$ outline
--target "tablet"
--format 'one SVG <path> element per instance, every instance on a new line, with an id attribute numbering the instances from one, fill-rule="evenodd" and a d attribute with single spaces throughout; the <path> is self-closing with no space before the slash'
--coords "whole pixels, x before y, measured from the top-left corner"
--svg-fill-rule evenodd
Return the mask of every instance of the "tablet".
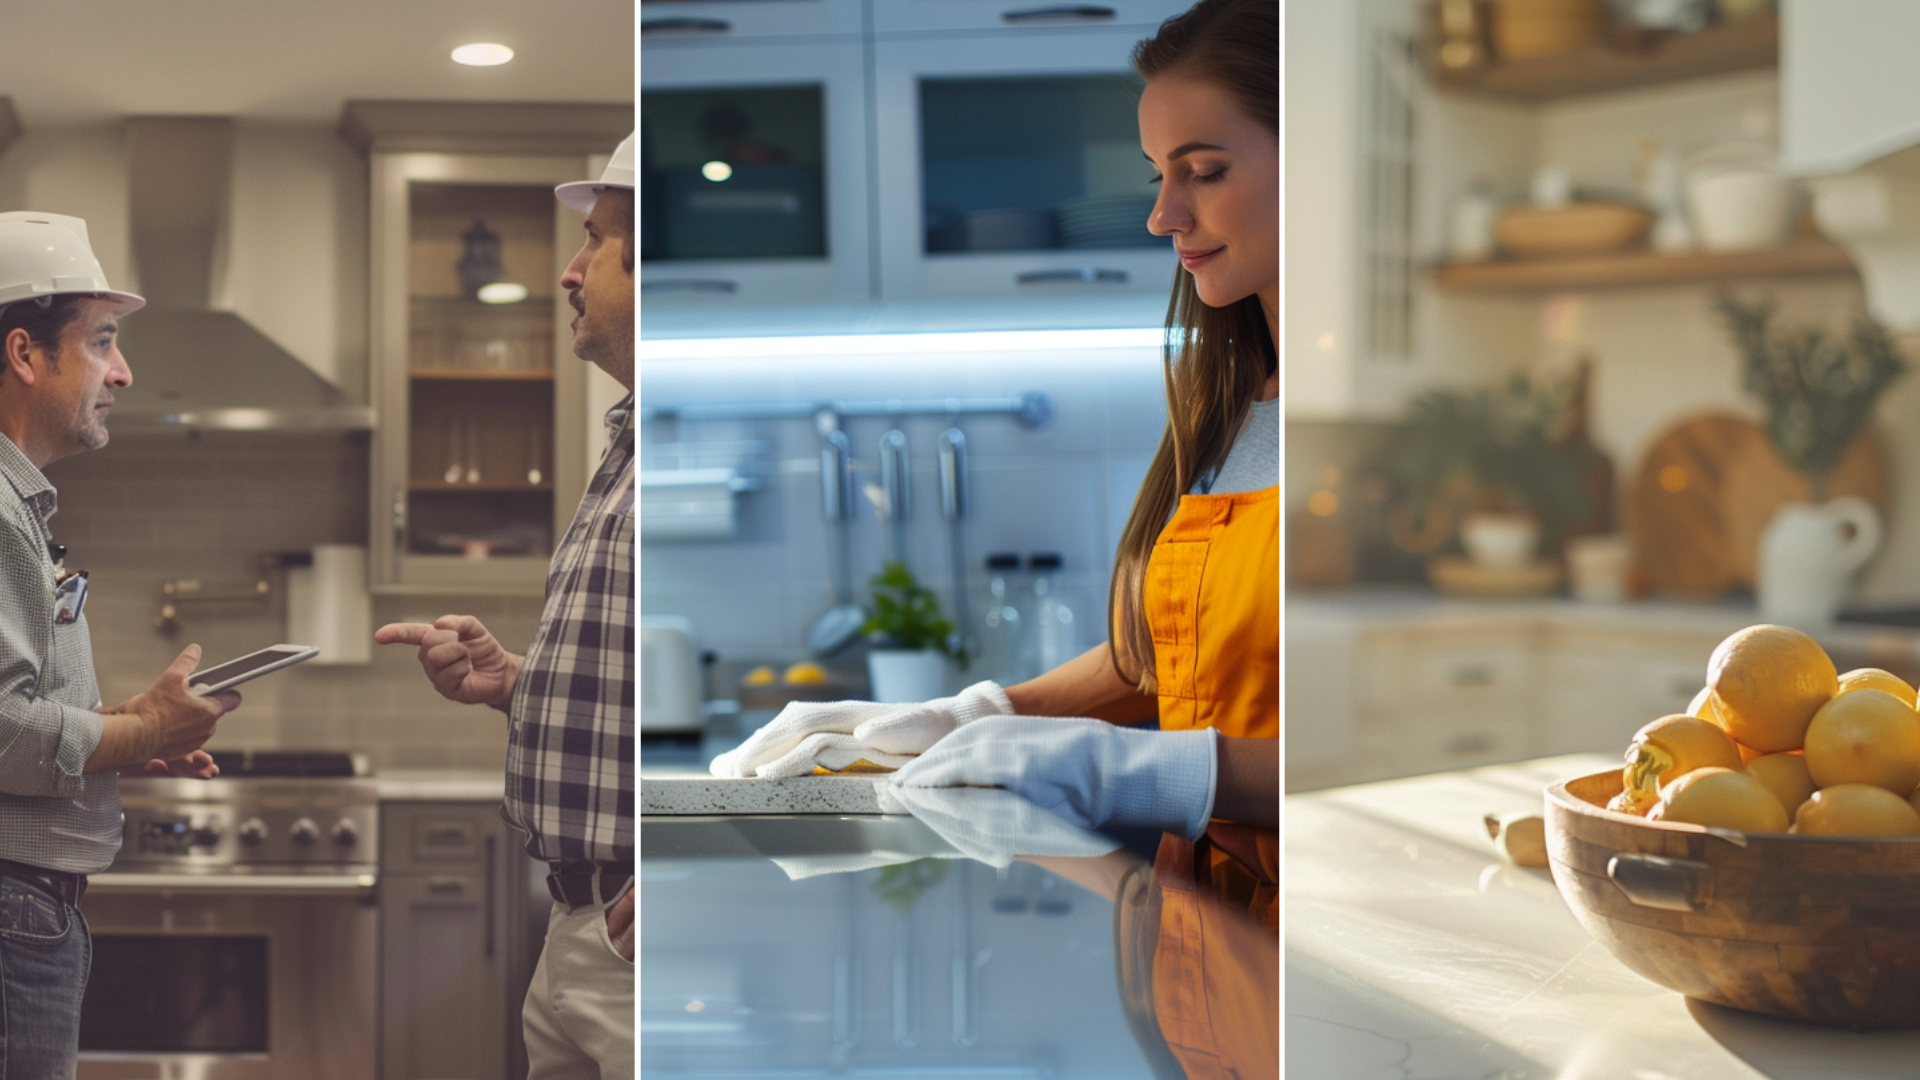
<path id="1" fill-rule="evenodd" d="M 278 644 L 213 667 L 196 671 L 187 678 L 192 692 L 202 696 L 226 690 L 261 676 L 313 658 L 319 651 L 317 647 L 291 644 Z"/>

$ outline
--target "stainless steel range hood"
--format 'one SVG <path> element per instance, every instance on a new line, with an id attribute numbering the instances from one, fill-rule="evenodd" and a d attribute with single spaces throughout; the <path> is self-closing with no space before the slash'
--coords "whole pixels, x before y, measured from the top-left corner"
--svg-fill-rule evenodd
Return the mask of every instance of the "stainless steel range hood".
<path id="1" fill-rule="evenodd" d="M 214 302 L 225 267 L 230 211 L 233 123 L 229 118 L 137 117 L 127 121 L 127 152 L 132 256 L 147 306 L 121 323 L 122 348 L 135 375 L 133 385 L 117 393 L 110 423 L 115 434 L 190 430 L 314 432 L 367 430 L 373 426 L 373 410 L 357 403 L 236 313 L 217 309 Z"/>

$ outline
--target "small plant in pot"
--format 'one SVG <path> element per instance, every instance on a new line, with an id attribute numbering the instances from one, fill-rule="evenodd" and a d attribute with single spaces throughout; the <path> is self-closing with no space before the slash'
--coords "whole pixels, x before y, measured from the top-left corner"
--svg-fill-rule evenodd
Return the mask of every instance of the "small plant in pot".
<path id="1" fill-rule="evenodd" d="M 870 614 L 862 629 L 871 644 L 868 660 L 872 700 L 883 702 L 917 702 L 939 697 L 944 691 L 945 664 L 950 659 L 965 671 L 970 657 L 960 644 L 953 624 L 941 614 L 936 593 L 922 585 L 902 563 L 887 562 L 882 573 L 868 579 L 872 592 Z"/>
<path id="2" fill-rule="evenodd" d="M 1869 432 L 1874 411 L 1884 392 L 1907 370 L 1884 328 L 1866 316 L 1859 317 L 1845 338 L 1817 326 L 1778 331 L 1771 327 L 1775 306 L 1769 299 L 1747 305 L 1724 293 L 1716 302 L 1744 359 L 1743 386 L 1765 405 L 1767 436 L 1780 459 L 1804 478 L 1808 499 L 1781 504 L 1762 533 L 1757 558 L 1756 593 L 1761 616 L 1767 621 L 1815 631 L 1830 625 L 1849 587 L 1851 576 L 1876 552 L 1882 533 L 1880 513 L 1869 500 L 1848 493 L 1836 474 L 1851 448 Z"/>
<path id="3" fill-rule="evenodd" d="M 1429 551 L 1438 551 L 1451 537 L 1456 520 L 1461 543 L 1475 563 L 1491 568 L 1513 568 L 1528 565 L 1540 549 L 1553 550 L 1566 532 L 1589 512 L 1582 477 L 1593 448 L 1567 441 L 1569 388 L 1561 385 L 1537 386 L 1525 376 L 1517 376 L 1498 388 L 1430 390 L 1411 403 L 1407 419 L 1390 432 L 1376 453 L 1373 468 L 1391 480 L 1396 494 L 1396 514 L 1410 522 L 1404 533 L 1425 536 Z"/>

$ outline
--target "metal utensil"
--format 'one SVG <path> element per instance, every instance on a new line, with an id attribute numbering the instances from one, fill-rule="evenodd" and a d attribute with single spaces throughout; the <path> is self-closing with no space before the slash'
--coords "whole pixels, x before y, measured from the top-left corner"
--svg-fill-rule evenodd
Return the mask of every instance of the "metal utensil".
<path id="1" fill-rule="evenodd" d="M 886 495 L 886 512 L 889 528 L 890 561 L 905 566 L 907 562 L 906 553 L 906 525 L 908 517 L 910 493 L 909 457 L 906 434 L 898 428 L 887 431 L 880 441 L 880 471 L 881 486 Z"/>
<path id="2" fill-rule="evenodd" d="M 474 436 L 474 425 L 469 420 L 462 424 L 467 450 L 466 482 L 470 484 L 478 484 L 482 478 L 478 463 L 478 450 Z"/>
<path id="3" fill-rule="evenodd" d="M 829 562 L 834 604 L 814 620 L 807 632 L 806 643 L 813 655 L 823 657 L 838 653 L 859 638 L 867 613 L 853 601 L 849 523 L 852 502 L 851 457 L 850 444 L 845 434 L 836 429 L 826 433 L 821 451 L 821 467 L 823 515 L 831 530 L 833 550 Z"/>
<path id="4" fill-rule="evenodd" d="M 949 551 L 953 581 L 954 643 L 970 654 L 974 653 L 968 604 L 964 542 L 964 520 L 970 511 L 967 485 L 966 440 L 963 432 L 954 426 L 938 437 L 937 448 L 942 516 L 949 526 Z"/>

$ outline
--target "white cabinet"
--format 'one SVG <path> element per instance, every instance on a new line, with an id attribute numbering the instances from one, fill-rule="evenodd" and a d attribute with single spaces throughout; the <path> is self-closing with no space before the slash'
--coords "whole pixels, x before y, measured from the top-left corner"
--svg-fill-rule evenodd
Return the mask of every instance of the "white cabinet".
<path id="1" fill-rule="evenodd" d="M 945 31 L 999 31 L 1010 35 L 1051 27 L 1073 26 L 1096 27 L 1130 25 L 1150 32 L 1152 27 L 1185 7 L 1162 0 L 1063 0 L 1001 0 L 992 3 L 979 0 L 880 0 L 874 4 L 874 30 L 879 33 Z"/>
<path id="2" fill-rule="evenodd" d="M 1621 753 L 1637 729 L 1662 716 L 1684 712 L 1705 681 L 1707 660 L 1723 636 L 1718 633 L 1655 632 L 1575 628 L 1549 628 L 1542 640 L 1542 721 L 1539 752 L 1550 754 L 1582 752 Z"/>
<path id="3" fill-rule="evenodd" d="M 1533 654 L 1528 626 L 1488 624 L 1375 628 L 1365 634 L 1359 668 L 1362 685 L 1358 723 L 1358 750 L 1366 771 L 1383 776 L 1398 776 L 1529 757 Z"/>
<path id="4" fill-rule="evenodd" d="M 1783 168 L 1795 174 L 1816 175 L 1847 171 L 1882 156 L 1920 143 L 1920 69 L 1913 61 L 1913 43 L 1920 38 L 1920 6 L 1905 0 L 1783 0 L 1780 55 L 1781 155 Z"/>
<path id="5" fill-rule="evenodd" d="M 639 227 L 642 237 L 640 290 L 644 306 L 716 305 L 725 308 L 773 303 L 865 299 L 870 293 L 867 112 L 864 48 L 858 37 L 787 42 L 732 43 L 703 40 L 646 43 L 642 68 Z M 804 5 L 812 0 L 778 0 L 779 4 Z"/>
<path id="6" fill-rule="evenodd" d="M 1135 29 L 879 41 L 875 46 L 875 164 L 881 299 L 1100 295 L 1120 292 L 1167 293 L 1177 264 L 1169 240 L 1148 235 L 1144 225 L 1152 204 L 1151 169 L 1141 156 L 1135 108 L 1139 81 L 1130 74 L 1128 52 L 1142 35 Z M 1071 248 L 1069 215 L 1085 197 L 1139 201 L 1137 239 L 1131 246 Z M 950 247 L 1016 247 L 999 237 L 970 239 L 963 231 L 979 229 L 979 214 L 1027 214 L 1037 221 L 1035 242 L 1009 250 L 942 250 Z M 951 206 L 952 221 L 929 221 L 931 210 L 968 200 L 987 204 Z M 1048 217 L 1058 217 L 1058 236 L 1046 236 Z M 944 243 L 940 232 L 951 227 L 964 233 Z"/>
<path id="7" fill-rule="evenodd" d="M 677 40 L 727 41 L 835 34 L 857 35 L 865 29 L 860 0 L 644 0 L 637 27 L 651 57 L 655 45 Z"/>

